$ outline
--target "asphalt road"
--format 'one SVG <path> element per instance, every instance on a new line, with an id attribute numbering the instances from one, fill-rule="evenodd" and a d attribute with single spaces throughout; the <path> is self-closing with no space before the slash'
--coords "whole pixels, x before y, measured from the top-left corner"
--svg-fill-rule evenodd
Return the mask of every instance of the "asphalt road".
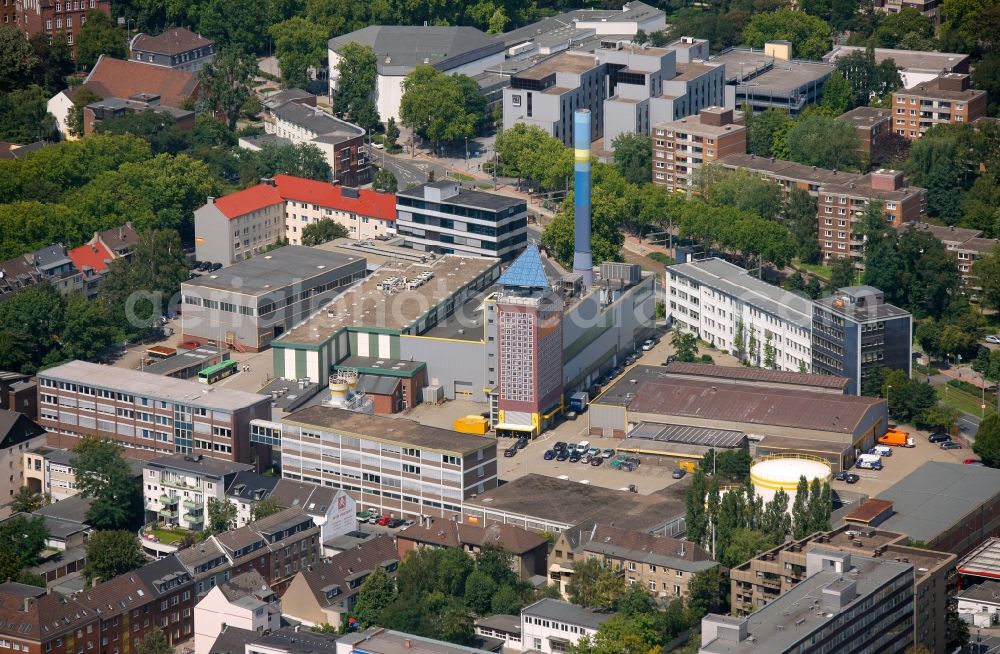
<path id="1" fill-rule="evenodd" d="M 962 413 L 957 422 L 963 436 L 967 438 L 970 442 L 974 442 L 981 421 L 980 417 L 965 413 Z"/>
<path id="2" fill-rule="evenodd" d="M 975 632 L 975 628 L 970 627 L 971 635 L 971 643 L 963 650 L 963 654 L 1000 654 L 1000 637 L 983 635 L 981 641 L 977 642 L 977 636 Z"/>

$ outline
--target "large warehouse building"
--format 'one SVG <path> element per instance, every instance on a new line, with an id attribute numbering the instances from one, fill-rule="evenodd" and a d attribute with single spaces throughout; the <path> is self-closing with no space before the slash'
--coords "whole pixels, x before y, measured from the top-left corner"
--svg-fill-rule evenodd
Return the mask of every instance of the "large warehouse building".
<path id="1" fill-rule="evenodd" d="M 868 450 L 885 431 L 888 423 L 887 406 L 885 400 L 842 394 L 846 382 L 841 378 L 776 371 L 703 366 L 701 375 L 697 365 L 674 364 L 666 367 L 637 365 L 593 401 L 588 412 L 590 432 L 592 436 L 626 438 L 640 427 L 648 432 L 651 425 L 696 427 L 709 430 L 725 430 L 744 434 L 754 446 L 756 455 L 801 452 L 825 458 L 836 470 L 851 467 L 859 450 Z"/>

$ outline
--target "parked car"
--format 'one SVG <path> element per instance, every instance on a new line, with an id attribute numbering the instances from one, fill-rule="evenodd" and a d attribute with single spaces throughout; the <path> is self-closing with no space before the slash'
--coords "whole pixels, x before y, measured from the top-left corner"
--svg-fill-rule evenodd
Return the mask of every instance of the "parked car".
<path id="1" fill-rule="evenodd" d="M 410 520 L 404 520 L 401 526 L 402 529 L 406 529 L 414 525 L 416 521 Z"/>
<path id="2" fill-rule="evenodd" d="M 602 458 L 607 459 L 609 459 L 615 456 L 615 451 L 616 450 L 608 448 L 610 449 L 604 449 L 601 454 Z"/>
<path id="3" fill-rule="evenodd" d="M 643 343 L 641 347 L 642 351 L 650 351 L 655 347 L 655 343 L 652 339 L 648 339 Z"/>
<path id="4" fill-rule="evenodd" d="M 679 468 L 672 471 L 672 479 L 680 479 L 684 477 L 687 471 Z"/>
<path id="5" fill-rule="evenodd" d="M 982 461 L 974 458 L 964 459 L 963 464 L 972 465 L 981 465 Z"/>
<path id="6" fill-rule="evenodd" d="M 932 433 L 928 438 L 929 442 L 934 443 L 942 443 L 946 441 L 951 441 L 951 436 L 945 433 L 937 432 L 939 433 Z"/>
<path id="7" fill-rule="evenodd" d="M 404 525 L 406 521 L 399 518 L 392 518 L 386 525 L 391 528 L 396 528 L 400 527 Z"/>
<path id="8" fill-rule="evenodd" d="M 382 150 L 385 146 L 381 143 L 377 142 L 374 142 L 371 144 L 374 149 L 378 150 Z"/>
<path id="9" fill-rule="evenodd" d="M 556 460 L 560 462 L 565 461 L 570 457 L 569 451 L 564 449 L 557 452 Z"/>
<path id="10" fill-rule="evenodd" d="M 1000 344 L 1000 335 L 989 335 L 985 337 L 985 342 L 993 344 Z"/>
<path id="11" fill-rule="evenodd" d="M 582 456 L 590 447 L 590 442 L 585 440 L 575 445 L 575 451 Z"/>
<path id="12" fill-rule="evenodd" d="M 846 478 L 846 483 L 851 484 L 855 484 L 860 480 L 860 476 L 854 473 L 847 473 Z"/>
<path id="13" fill-rule="evenodd" d="M 666 358 L 666 359 L 662 365 L 668 365 L 676 361 L 676 357 L 675 355 L 671 355 Z"/>
<path id="14" fill-rule="evenodd" d="M 576 420 L 578 414 L 574 411 L 570 410 L 571 411 L 567 411 L 564 415 L 565 419 L 570 420 Z"/>
<path id="15" fill-rule="evenodd" d="M 546 450 L 543 455 L 543 459 L 546 460 L 550 460 L 554 459 L 556 455 L 556 451 L 549 449 L 551 450 Z"/>
<path id="16" fill-rule="evenodd" d="M 601 453 L 600 448 L 593 447 L 586 450 L 585 456 L 594 457 L 600 457 Z"/>
<path id="17" fill-rule="evenodd" d="M 602 457 L 598 456 L 593 456 L 590 460 L 589 462 L 591 466 L 599 466 L 603 463 L 604 459 Z"/>
<path id="18" fill-rule="evenodd" d="M 552 449 L 558 452 L 562 451 L 567 449 L 567 442 L 558 441 L 553 445 Z"/>
<path id="19" fill-rule="evenodd" d="M 367 521 L 371 524 L 376 524 L 380 518 L 381 517 L 380 515 L 376 513 L 371 513 L 373 514 L 370 514 Z"/>
<path id="20" fill-rule="evenodd" d="M 939 447 L 944 450 L 952 450 L 963 449 L 961 444 L 950 440 L 940 443 Z"/>
<path id="21" fill-rule="evenodd" d="M 509 458 L 513 457 L 517 454 L 518 450 L 515 446 L 509 446 L 504 452 L 504 457 Z"/>
<path id="22" fill-rule="evenodd" d="M 582 453 L 578 450 L 574 450 L 569 456 L 569 462 L 574 463 L 579 462 L 582 457 Z"/>
<path id="23" fill-rule="evenodd" d="M 380 526 L 388 526 L 390 521 L 393 519 L 389 516 L 381 516 L 378 521 L 377 524 Z"/>
<path id="24" fill-rule="evenodd" d="M 519 450 L 525 448 L 528 444 L 528 438 L 521 437 L 515 442 L 514 447 Z"/>

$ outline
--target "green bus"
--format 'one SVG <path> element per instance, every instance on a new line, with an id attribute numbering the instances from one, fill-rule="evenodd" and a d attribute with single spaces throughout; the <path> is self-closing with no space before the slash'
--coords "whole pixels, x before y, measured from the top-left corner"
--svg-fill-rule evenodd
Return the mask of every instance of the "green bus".
<path id="1" fill-rule="evenodd" d="M 198 373 L 199 382 L 205 384 L 212 384 L 237 372 L 237 361 L 229 359 L 204 369 Z"/>

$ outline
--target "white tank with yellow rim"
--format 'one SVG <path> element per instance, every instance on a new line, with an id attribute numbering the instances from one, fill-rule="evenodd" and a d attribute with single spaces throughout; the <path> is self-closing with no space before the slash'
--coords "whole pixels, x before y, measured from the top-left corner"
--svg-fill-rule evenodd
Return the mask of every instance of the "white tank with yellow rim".
<path id="1" fill-rule="evenodd" d="M 823 459 L 806 455 L 775 455 L 761 459 L 751 467 L 750 476 L 756 494 L 763 499 L 765 504 L 771 500 L 778 490 L 783 490 L 789 497 L 789 509 L 794 502 L 799 481 L 803 475 L 811 485 L 813 479 L 818 479 L 820 483 L 829 482 L 832 477 L 832 466 Z"/>

